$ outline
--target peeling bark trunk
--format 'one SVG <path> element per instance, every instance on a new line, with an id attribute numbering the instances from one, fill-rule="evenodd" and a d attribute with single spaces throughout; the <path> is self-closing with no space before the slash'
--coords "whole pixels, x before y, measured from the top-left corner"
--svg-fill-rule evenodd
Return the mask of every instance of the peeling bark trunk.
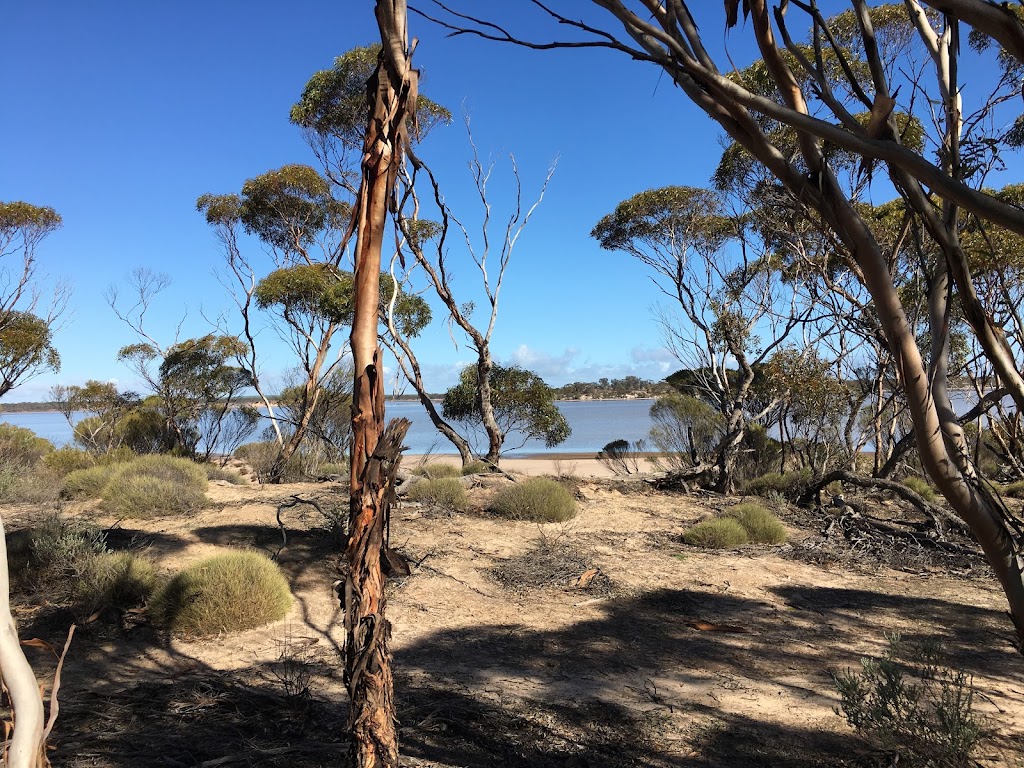
<path id="1" fill-rule="evenodd" d="M 374 9 L 383 43 L 380 61 L 368 84 L 369 110 L 360 189 L 355 211 L 357 237 L 354 278 L 354 315 L 351 336 L 354 371 L 348 562 L 349 570 L 345 585 L 346 681 L 350 697 L 349 723 L 351 743 L 347 764 L 351 768 L 398 768 L 398 747 L 389 640 L 391 627 L 385 615 L 384 575 L 381 568 L 381 550 L 384 545 L 398 455 L 409 422 L 398 420 L 381 438 L 385 416 L 383 374 L 378 335 L 382 241 L 389 208 L 402 155 L 407 111 L 414 114 L 417 74 L 410 66 L 406 29 L 406 5 L 404 0 L 378 0 Z"/>
<path id="2" fill-rule="evenodd" d="M 478 353 L 477 374 L 478 378 L 477 397 L 482 423 L 488 438 L 488 451 L 483 460 L 495 466 L 499 463 L 501 450 L 505 435 L 497 423 L 492 402 L 489 376 L 493 366 L 489 348 L 482 348 Z"/>

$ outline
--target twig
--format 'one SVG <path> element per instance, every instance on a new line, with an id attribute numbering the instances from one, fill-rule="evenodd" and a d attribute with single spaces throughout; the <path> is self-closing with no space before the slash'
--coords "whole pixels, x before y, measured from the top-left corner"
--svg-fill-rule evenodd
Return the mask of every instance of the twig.
<path id="1" fill-rule="evenodd" d="M 54 675 L 53 686 L 51 693 L 49 717 L 45 728 L 43 732 L 42 739 L 44 744 L 50 734 L 58 716 L 60 707 L 59 708 L 58 693 L 60 688 L 63 665 L 71 645 L 72 639 L 76 628 L 76 624 L 71 624 L 68 633 L 67 638 L 57 664 Z"/>

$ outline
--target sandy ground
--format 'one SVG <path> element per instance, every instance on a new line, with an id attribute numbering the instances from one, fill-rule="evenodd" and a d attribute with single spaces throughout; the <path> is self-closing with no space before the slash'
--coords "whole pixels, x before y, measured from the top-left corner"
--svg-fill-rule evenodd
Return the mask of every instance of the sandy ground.
<path id="1" fill-rule="evenodd" d="M 457 766 L 660 766 L 889 765 L 837 715 L 838 701 L 830 672 L 857 666 L 862 655 L 881 653 L 888 633 L 942 639 L 953 662 L 973 676 L 977 706 L 991 735 L 976 756 L 982 766 L 1024 766 L 1024 659 L 1016 652 L 1002 594 L 982 566 L 967 573 L 816 565 L 793 558 L 793 546 L 751 547 L 726 553 L 698 551 L 680 542 L 682 530 L 736 500 L 713 495 L 671 495 L 602 479 L 606 469 L 590 458 L 503 461 L 506 470 L 575 476 L 581 514 L 569 523 L 544 525 L 495 519 L 485 509 L 501 479 L 482 477 L 470 491 L 474 509 L 455 516 L 404 501 L 394 512 L 391 543 L 411 564 L 412 576 L 391 581 L 389 609 L 404 764 L 450 768 Z M 279 505 L 297 496 L 340 511 L 346 500 L 338 485 L 240 486 L 213 484 L 208 508 L 190 519 L 114 522 L 84 506 L 70 511 L 111 527 L 110 545 L 143 549 L 168 571 L 228 546 L 254 548 L 278 555 L 297 599 L 286 620 L 257 630 L 200 641 L 169 637 L 148 626 L 144 617 L 101 618 L 80 628 L 67 665 L 52 758 L 54 766 L 337 765 L 346 712 L 339 662 L 343 637 L 334 587 L 345 566 L 313 507 L 285 509 L 286 547 L 274 518 Z M 21 605 L 22 633 L 60 645 L 70 616 L 46 607 Z M 539 551 L 565 555 L 545 585 L 530 588 L 499 577 L 504 568 L 537 565 Z M 30 524 L 33 510 L 5 510 L 11 526 Z M 33 648 L 33 661 L 44 669 L 53 664 L 45 649 Z M 790 525 L 791 540 L 798 542 L 818 533 Z M 584 587 L 576 584 L 592 568 L 598 571 Z"/>

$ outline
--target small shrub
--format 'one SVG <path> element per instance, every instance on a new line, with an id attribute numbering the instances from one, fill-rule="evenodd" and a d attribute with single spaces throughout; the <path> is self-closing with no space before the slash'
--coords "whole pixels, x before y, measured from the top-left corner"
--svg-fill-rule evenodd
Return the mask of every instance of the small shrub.
<path id="1" fill-rule="evenodd" d="M 928 481 L 923 478 L 915 476 L 908 476 L 901 481 L 901 483 L 922 497 L 925 501 L 932 502 L 936 499 L 937 495 L 936 490 Z"/>
<path id="2" fill-rule="evenodd" d="M 468 504 L 465 490 L 457 478 L 448 477 L 419 480 L 410 486 L 407 498 L 411 501 L 419 502 L 429 506 L 440 508 L 451 512 L 464 511 Z"/>
<path id="3" fill-rule="evenodd" d="M 54 450 L 54 446 L 47 440 L 36 435 L 33 431 L 4 422 L 0 422 L 0 466 L 7 466 L 25 468 L 35 465 L 47 454 Z"/>
<path id="4" fill-rule="evenodd" d="M 40 463 L 34 467 L 12 472 L 10 467 L 0 468 L 0 502 L 6 503 L 37 504 L 48 504 L 56 501 L 59 497 L 61 478 L 54 472 Z"/>
<path id="5" fill-rule="evenodd" d="M 111 514 L 125 517 L 144 518 L 175 514 L 182 514 L 196 511 L 204 506 L 207 483 L 206 474 L 202 467 L 189 460 L 162 455 L 142 456 L 126 464 L 116 466 L 111 477 L 102 492 L 102 508 Z"/>
<path id="6" fill-rule="evenodd" d="M 96 457 L 87 451 L 70 447 L 64 447 L 46 455 L 43 459 L 43 464 L 62 478 L 75 471 L 91 468 L 96 465 L 97 461 Z"/>
<path id="7" fill-rule="evenodd" d="M 269 481 L 272 468 L 281 451 L 276 441 L 271 440 L 245 444 L 235 450 L 234 456 L 249 465 L 257 482 L 264 483 Z M 298 451 L 292 455 L 285 467 L 283 480 L 290 482 L 305 480 L 310 476 L 304 467 L 302 453 Z M 317 465 L 313 469 L 319 469 L 319 462 L 309 462 Z"/>
<path id="8" fill-rule="evenodd" d="M 501 489 L 492 502 L 491 511 L 498 516 L 516 520 L 524 520 L 538 522 L 561 522 L 573 518 L 577 513 L 577 503 L 570 491 L 563 485 L 548 478 L 535 477 L 523 480 Z"/>
<path id="9" fill-rule="evenodd" d="M 1024 479 L 1001 487 L 1000 492 L 1005 496 L 1013 498 L 1024 498 Z"/>
<path id="10" fill-rule="evenodd" d="M 62 495 L 71 499 L 78 499 L 99 498 L 115 472 L 115 465 L 99 465 L 97 466 L 72 471 L 63 479 Z"/>
<path id="11" fill-rule="evenodd" d="M 960 767 L 970 765 L 970 754 L 981 738 L 983 729 L 973 709 L 973 683 L 965 672 L 948 668 L 943 664 L 941 647 L 936 642 L 925 642 L 910 646 L 903 644 L 898 635 L 889 636 L 889 646 L 881 658 L 863 658 L 861 672 L 833 673 L 833 679 L 841 697 L 842 710 L 851 726 L 875 739 L 884 749 L 897 752 L 901 756 L 900 765 Z"/>
<path id="12" fill-rule="evenodd" d="M 121 609 L 133 608 L 145 604 L 156 588 L 157 574 L 155 565 L 149 560 L 130 552 L 104 552 L 93 556 L 85 562 L 77 590 L 77 595 L 93 609 L 110 606 Z"/>
<path id="13" fill-rule="evenodd" d="M 90 561 L 106 551 L 105 537 L 100 528 L 54 515 L 34 529 L 22 530 L 8 535 L 9 569 L 12 577 L 22 586 L 47 591 L 49 599 L 58 602 L 70 598 L 83 574 L 88 570 Z"/>
<path id="14" fill-rule="evenodd" d="M 749 536 L 746 530 L 735 518 L 716 518 L 703 521 L 693 526 L 683 534 L 683 541 L 693 546 L 699 546 L 711 549 L 729 549 L 739 547 L 749 542 Z"/>
<path id="15" fill-rule="evenodd" d="M 247 481 L 242 475 L 235 471 L 209 463 L 202 464 L 202 466 L 207 476 L 208 480 L 212 481 L 216 480 L 225 481 L 235 485 L 248 485 Z"/>
<path id="16" fill-rule="evenodd" d="M 737 505 L 723 512 L 723 518 L 736 520 L 747 533 L 750 541 L 754 543 L 769 544 L 779 544 L 785 541 L 787 537 L 785 528 L 779 519 L 771 512 L 760 504 L 748 502 Z"/>
<path id="17" fill-rule="evenodd" d="M 344 477 L 348 476 L 350 472 L 350 467 L 348 463 L 332 462 L 326 462 L 321 464 L 319 470 L 321 476 L 331 476 L 336 475 Z"/>
<path id="18" fill-rule="evenodd" d="M 473 460 L 462 466 L 461 473 L 464 476 L 489 473 L 492 469 L 491 465 L 481 460 Z"/>
<path id="19" fill-rule="evenodd" d="M 291 605 L 292 599 L 287 581 L 277 565 L 261 554 L 254 552 L 233 552 L 213 556 L 188 566 L 157 591 L 149 606 L 156 622 L 172 631 L 191 635 L 204 636 L 253 628 L 283 618 Z"/>
<path id="20" fill-rule="evenodd" d="M 455 465 L 443 462 L 429 462 L 416 467 L 413 471 L 414 474 L 430 479 L 449 478 L 457 477 L 463 474 L 462 469 Z"/>
<path id="21" fill-rule="evenodd" d="M 744 494 L 764 497 L 774 492 L 791 501 L 798 499 L 810 486 L 812 479 L 812 472 L 808 469 L 803 469 L 799 471 L 782 473 L 768 473 L 752 479 L 745 483 L 742 489 Z"/>

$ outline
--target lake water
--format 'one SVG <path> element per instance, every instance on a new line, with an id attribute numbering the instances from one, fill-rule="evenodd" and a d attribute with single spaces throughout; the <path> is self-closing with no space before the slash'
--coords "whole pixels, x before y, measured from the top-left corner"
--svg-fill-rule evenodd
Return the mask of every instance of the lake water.
<path id="1" fill-rule="evenodd" d="M 556 403 L 573 431 L 567 441 L 548 450 L 541 441 L 529 441 L 520 448 L 521 438 L 511 434 L 506 440 L 507 456 L 524 456 L 548 453 L 586 453 L 595 454 L 608 443 L 616 439 L 635 440 L 647 437 L 651 424 L 649 413 L 652 399 L 629 400 L 564 401 Z M 386 418 L 406 417 L 412 422 L 405 443 L 410 454 L 438 454 L 455 453 L 453 446 L 434 429 L 421 404 L 415 401 L 396 401 L 386 403 Z M 60 412 L 34 412 L 30 413 L 0 413 L 0 420 L 29 429 L 60 447 L 72 442 L 72 429 Z M 475 448 L 487 448 L 482 432 L 469 437 Z"/>

